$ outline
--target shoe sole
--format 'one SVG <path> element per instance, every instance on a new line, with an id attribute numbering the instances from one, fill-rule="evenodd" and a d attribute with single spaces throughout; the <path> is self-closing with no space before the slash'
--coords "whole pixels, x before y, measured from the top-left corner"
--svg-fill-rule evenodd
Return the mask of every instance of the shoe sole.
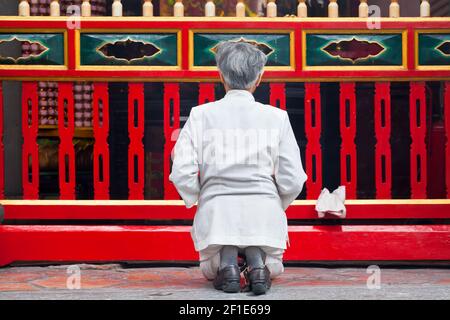
<path id="1" fill-rule="evenodd" d="M 265 283 L 256 283 L 252 284 L 252 292 L 256 295 L 261 295 L 266 293 L 268 289 Z"/>
<path id="2" fill-rule="evenodd" d="M 238 281 L 231 281 L 226 283 L 222 285 L 222 290 L 227 293 L 236 293 L 240 292 L 240 282 Z"/>

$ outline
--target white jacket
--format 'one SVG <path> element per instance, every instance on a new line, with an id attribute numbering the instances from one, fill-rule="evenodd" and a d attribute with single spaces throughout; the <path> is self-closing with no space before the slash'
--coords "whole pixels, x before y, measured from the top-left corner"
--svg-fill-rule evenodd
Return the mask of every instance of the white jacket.
<path id="1" fill-rule="evenodd" d="M 212 245 L 262 246 L 285 249 L 288 238 L 285 210 L 301 191 L 307 178 L 302 166 L 299 149 L 286 111 L 256 102 L 252 94 L 245 90 L 229 90 L 223 99 L 193 108 L 185 125 L 181 131 L 175 146 L 173 164 L 170 179 L 175 185 L 187 207 L 192 207 L 198 200 L 198 205 L 191 233 L 197 251 L 203 250 Z"/>

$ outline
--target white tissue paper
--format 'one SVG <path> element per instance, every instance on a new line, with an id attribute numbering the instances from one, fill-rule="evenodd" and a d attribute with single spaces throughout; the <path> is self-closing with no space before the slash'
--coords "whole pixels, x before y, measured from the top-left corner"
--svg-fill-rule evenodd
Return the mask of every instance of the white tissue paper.
<path id="1" fill-rule="evenodd" d="M 315 209 L 318 213 L 319 218 L 323 218 L 325 215 L 327 213 L 335 215 L 341 218 L 346 218 L 346 209 L 344 204 L 345 200 L 345 186 L 341 186 L 334 190 L 331 194 L 327 188 L 324 188 L 321 192 L 317 201 Z"/>

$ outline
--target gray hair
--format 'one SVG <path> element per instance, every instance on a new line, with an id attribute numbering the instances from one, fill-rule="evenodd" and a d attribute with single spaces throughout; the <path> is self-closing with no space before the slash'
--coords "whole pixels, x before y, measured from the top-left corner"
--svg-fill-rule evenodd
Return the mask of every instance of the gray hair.
<path id="1" fill-rule="evenodd" d="M 267 59 L 266 55 L 254 45 L 245 42 L 225 41 L 218 44 L 215 58 L 217 65 L 223 76 L 225 82 L 230 89 L 238 89 L 245 90 L 251 88 L 256 82 L 259 76 L 262 72 Z"/>

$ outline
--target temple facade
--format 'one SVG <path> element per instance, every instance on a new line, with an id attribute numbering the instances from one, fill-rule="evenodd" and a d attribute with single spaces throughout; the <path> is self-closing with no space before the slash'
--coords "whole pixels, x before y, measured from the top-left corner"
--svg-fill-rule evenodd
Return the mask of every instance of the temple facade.
<path id="1" fill-rule="evenodd" d="M 188 232 L 196 209 L 186 209 L 169 178 L 172 149 L 192 107 L 224 96 L 215 64 L 215 49 L 220 40 L 245 41 L 257 46 L 268 58 L 262 83 L 255 93 L 256 100 L 288 111 L 309 179 L 301 195 L 287 211 L 290 227 L 291 246 L 286 253 L 286 261 L 450 261 L 450 68 L 450 6 L 447 0 L 423 1 L 382 0 L 356 1 L 316 0 L 284 1 L 119 1 L 22 0 L 18 1 L 0 1 L 0 227 L 0 265 L 36 261 L 197 261 Z M 320 220 L 315 209 L 315 201 L 324 187 L 332 190 L 342 185 L 346 187 L 347 218 L 326 217 Z"/>

